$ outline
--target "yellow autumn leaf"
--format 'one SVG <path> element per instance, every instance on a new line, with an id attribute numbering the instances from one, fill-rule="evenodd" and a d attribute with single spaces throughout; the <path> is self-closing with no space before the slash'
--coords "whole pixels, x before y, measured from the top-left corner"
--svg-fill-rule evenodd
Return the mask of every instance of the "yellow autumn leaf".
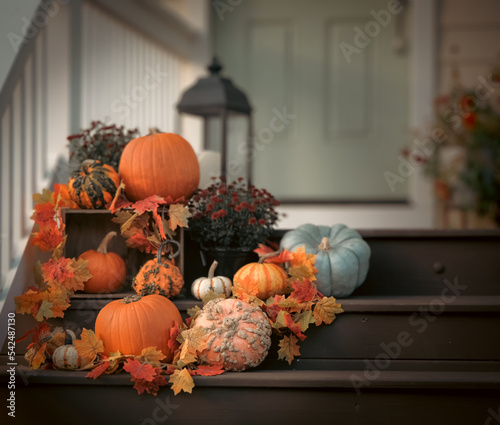
<path id="1" fill-rule="evenodd" d="M 165 358 L 165 356 L 162 352 L 161 350 L 157 350 L 155 345 L 154 347 L 150 346 L 142 350 L 140 357 L 141 362 L 145 362 L 149 363 L 154 367 L 160 367 L 161 360 Z"/>
<path id="2" fill-rule="evenodd" d="M 182 204 L 174 204 L 169 206 L 169 216 L 168 225 L 170 230 L 174 231 L 178 227 L 183 227 L 188 228 L 188 219 L 192 216 L 187 207 Z"/>
<path id="3" fill-rule="evenodd" d="M 46 358 L 45 352 L 47 347 L 47 343 L 44 343 L 39 349 L 33 356 L 31 359 L 30 364 L 30 368 L 33 369 L 37 369 L 45 362 Z"/>
<path id="4" fill-rule="evenodd" d="M 176 396 L 181 390 L 188 393 L 192 393 L 192 389 L 194 386 L 194 382 L 188 370 L 184 368 L 185 369 L 179 370 L 175 370 L 174 373 L 170 376 L 169 383 L 172 384 L 171 388 Z"/>
<path id="5" fill-rule="evenodd" d="M 285 336 L 280 340 L 279 345 L 280 349 L 278 351 L 278 357 L 280 360 L 285 359 L 289 364 L 291 364 L 295 356 L 300 356 L 299 346 L 297 345 L 298 339 L 293 335 Z"/>
<path id="6" fill-rule="evenodd" d="M 35 193 L 33 196 L 33 201 L 36 203 L 48 202 L 53 204 L 54 202 L 54 193 L 51 191 L 47 189 L 42 189 L 42 193 Z"/>
<path id="7" fill-rule="evenodd" d="M 335 320 L 337 314 L 343 313 L 343 309 L 341 308 L 341 304 L 337 303 L 335 297 L 323 297 L 315 306 L 313 311 L 316 327 L 323 323 L 330 324 Z"/>
<path id="8" fill-rule="evenodd" d="M 188 329 L 181 332 L 182 337 L 183 341 L 181 348 L 180 357 L 180 361 L 186 365 L 193 362 L 197 361 L 197 354 L 202 352 L 208 347 L 208 343 L 207 334 L 206 330 L 200 327 L 196 327 L 194 328 Z"/>
<path id="9" fill-rule="evenodd" d="M 33 289 L 28 289 L 25 293 L 21 295 L 14 298 L 16 306 L 16 313 L 21 314 L 32 314 L 34 308 L 42 298 L 42 294 L 39 292 L 31 290 Z"/>
<path id="10" fill-rule="evenodd" d="M 53 304 L 47 300 L 43 300 L 41 304 L 35 317 L 37 321 L 41 322 L 48 318 L 50 318 L 54 316 L 53 312 L 51 308 Z"/>
<path id="11" fill-rule="evenodd" d="M 103 342 L 97 338 L 95 334 L 92 330 L 88 330 L 84 328 L 81 334 L 80 340 L 75 340 L 73 344 L 77 350 L 81 358 L 86 360 L 90 363 L 93 362 L 99 353 L 103 353 L 104 349 L 103 346 Z"/>

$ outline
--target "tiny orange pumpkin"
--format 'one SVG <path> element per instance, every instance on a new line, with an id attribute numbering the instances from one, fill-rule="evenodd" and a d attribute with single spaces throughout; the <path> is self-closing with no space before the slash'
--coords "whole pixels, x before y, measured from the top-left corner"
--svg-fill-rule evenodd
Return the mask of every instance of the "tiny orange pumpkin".
<path id="1" fill-rule="evenodd" d="M 125 281 L 126 275 L 126 266 L 124 261 L 117 253 L 111 252 L 107 252 L 108 241 L 118 234 L 112 230 L 105 236 L 96 250 L 88 250 L 81 254 L 78 259 L 88 260 L 87 267 L 92 277 L 84 283 L 84 292 L 91 293 L 113 293 L 120 289 Z"/>
<path id="2" fill-rule="evenodd" d="M 286 292 L 288 285 L 288 277 L 284 270 L 279 265 L 272 263 L 264 263 L 262 256 L 258 263 L 249 263 L 238 270 L 234 276 L 233 280 L 233 284 L 236 289 L 242 290 L 250 295 L 257 297 L 264 300 L 274 295 Z"/>
<path id="3" fill-rule="evenodd" d="M 143 295 L 158 294 L 170 298 L 177 296 L 180 292 L 184 284 L 184 280 L 179 268 L 175 265 L 173 260 L 180 252 L 180 244 L 174 240 L 164 240 L 158 250 L 157 257 L 145 263 L 139 271 L 133 281 L 132 285 L 138 295 Z M 163 247 L 168 244 L 172 244 L 176 245 L 178 249 L 175 254 L 170 254 L 170 260 L 164 260 L 161 255 Z"/>

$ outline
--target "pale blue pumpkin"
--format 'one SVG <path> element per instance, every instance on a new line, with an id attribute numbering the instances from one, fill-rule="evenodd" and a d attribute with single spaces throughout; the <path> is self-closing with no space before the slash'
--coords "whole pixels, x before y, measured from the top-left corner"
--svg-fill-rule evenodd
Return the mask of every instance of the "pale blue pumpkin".
<path id="1" fill-rule="evenodd" d="M 317 255 L 315 265 L 318 271 L 315 282 L 319 291 L 324 295 L 342 298 L 348 297 L 358 287 L 365 281 L 368 270 L 371 251 L 369 246 L 362 238 L 357 231 L 342 224 L 337 224 L 330 227 L 321 225 L 305 224 L 285 233 L 280 243 L 281 247 L 290 251 L 294 251 L 304 245 L 306 252 Z"/>

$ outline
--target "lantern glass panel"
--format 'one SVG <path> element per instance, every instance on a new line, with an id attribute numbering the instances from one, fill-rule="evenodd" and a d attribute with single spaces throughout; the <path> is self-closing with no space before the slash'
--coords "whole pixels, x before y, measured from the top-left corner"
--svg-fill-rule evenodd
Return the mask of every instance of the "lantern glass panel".
<path id="1" fill-rule="evenodd" d="M 206 131 L 205 136 L 204 145 L 204 149 L 207 150 L 217 152 L 221 152 L 222 148 L 222 120 L 220 116 L 210 116 L 205 118 Z"/>
<path id="2" fill-rule="evenodd" d="M 248 158 L 249 146 L 248 142 L 249 122 L 248 115 L 233 113 L 228 114 L 227 129 L 227 157 L 226 170 L 227 178 L 230 182 L 241 177 L 247 179 L 250 164 L 247 162 Z M 250 154 L 254 154 L 254 149 L 250 149 Z"/>

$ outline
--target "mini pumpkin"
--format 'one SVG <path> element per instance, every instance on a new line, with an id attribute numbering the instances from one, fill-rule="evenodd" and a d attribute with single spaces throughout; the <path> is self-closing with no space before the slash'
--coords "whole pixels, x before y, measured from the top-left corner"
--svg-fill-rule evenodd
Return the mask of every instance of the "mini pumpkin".
<path id="1" fill-rule="evenodd" d="M 189 142 L 179 135 L 171 133 L 162 133 L 153 128 L 148 135 L 134 139 L 125 146 L 121 157 L 119 167 L 119 173 L 125 184 L 125 190 L 127 198 L 133 201 L 141 200 L 153 195 L 157 195 L 166 198 L 170 196 L 174 201 L 181 197 L 189 198 L 198 187 L 200 176 L 200 169 L 197 157 Z"/>
<path id="2" fill-rule="evenodd" d="M 306 252 L 317 255 L 315 265 L 318 271 L 316 275 L 316 284 L 318 289 L 323 295 L 341 298 L 351 295 L 353 291 L 363 283 L 367 276 L 371 251 L 369 245 L 365 242 L 357 231 L 342 224 L 337 224 L 333 226 L 318 226 L 311 224 L 304 224 L 286 233 L 281 240 L 280 244 L 282 248 L 292 251 L 304 245 Z"/>
<path id="3" fill-rule="evenodd" d="M 184 284 L 184 279 L 178 267 L 174 264 L 173 260 L 180 252 L 180 244 L 174 240 L 164 240 L 158 250 L 157 257 L 145 263 L 139 271 L 133 281 L 132 285 L 138 295 L 158 294 L 170 298 L 177 296 L 180 292 Z M 178 249 L 175 254 L 171 254 L 169 260 L 163 259 L 161 254 L 166 244 L 172 244 L 176 245 Z"/>
<path id="4" fill-rule="evenodd" d="M 126 275 L 126 266 L 124 261 L 117 253 L 111 252 L 107 252 L 107 248 L 109 241 L 118 234 L 112 230 L 105 236 L 96 250 L 88 250 L 81 254 L 78 259 L 88 260 L 87 267 L 92 277 L 84 283 L 84 292 L 91 293 L 112 293 L 120 289 L 125 281 Z"/>
<path id="5" fill-rule="evenodd" d="M 113 199 L 120 181 L 118 174 L 109 164 L 103 164 L 97 160 L 84 160 L 78 172 L 69 180 L 68 187 L 70 198 L 81 208 L 91 209 L 104 208 L 106 204 L 110 203 Z"/>
<path id="6" fill-rule="evenodd" d="M 240 371 L 259 365 L 265 358 L 271 345 L 271 337 L 272 329 L 267 317 L 259 307 L 253 306 L 243 301 L 232 298 L 224 299 L 218 298 L 210 301 L 196 314 L 192 327 L 199 327 L 205 330 L 207 337 L 208 348 L 199 353 L 200 363 L 211 365 L 220 365 L 227 370 Z"/>
<path id="7" fill-rule="evenodd" d="M 68 344 L 57 347 L 52 354 L 52 361 L 55 366 L 59 369 L 70 370 L 76 370 L 86 366 L 89 362 L 85 359 L 80 357 L 78 352 L 76 348 L 73 344 Z M 67 330 L 66 333 L 70 335 L 72 342 L 76 339 L 75 335 L 71 330 Z"/>
<path id="8" fill-rule="evenodd" d="M 143 297 L 132 295 L 120 300 L 116 300 L 109 303 L 101 309 L 96 319 L 95 328 L 95 334 L 103 343 L 105 356 L 109 356 L 111 352 L 119 351 L 123 354 L 139 356 L 143 349 L 153 346 L 162 351 L 167 362 L 171 360 L 173 353 L 169 346 L 170 336 L 170 330 L 177 325 L 182 326 L 182 320 L 179 310 L 169 299 L 159 295 L 148 295 Z"/>
<path id="9" fill-rule="evenodd" d="M 284 270 L 279 265 L 272 263 L 263 263 L 264 258 L 262 256 L 258 263 L 250 263 L 244 266 L 237 271 L 233 280 L 233 284 L 236 289 L 240 289 L 249 294 L 264 300 L 276 294 L 281 294 L 287 292 L 288 286 L 288 277 Z"/>
<path id="10" fill-rule="evenodd" d="M 228 298 L 231 294 L 231 288 L 232 284 L 231 280 L 227 277 L 222 276 L 218 276 L 214 277 L 215 272 L 218 262 L 214 261 L 211 266 L 208 273 L 208 277 L 201 277 L 195 280 L 191 286 L 191 290 L 192 294 L 195 298 L 200 300 L 212 291 L 216 295 L 223 294 Z"/>

